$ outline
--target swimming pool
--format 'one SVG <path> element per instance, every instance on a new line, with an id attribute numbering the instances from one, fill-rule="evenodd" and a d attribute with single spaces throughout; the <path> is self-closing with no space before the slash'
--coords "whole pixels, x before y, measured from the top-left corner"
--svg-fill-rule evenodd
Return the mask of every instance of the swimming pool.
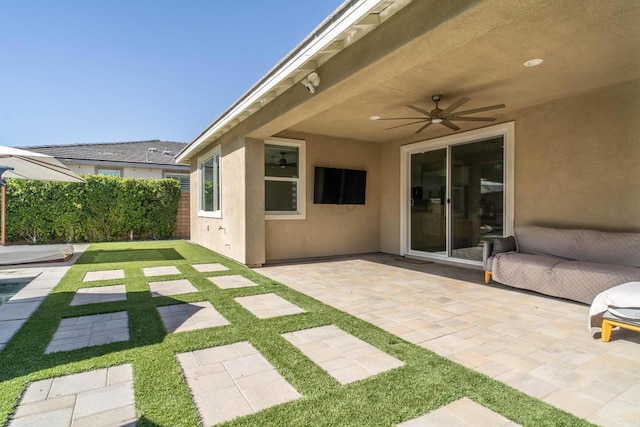
<path id="1" fill-rule="evenodd" d="M 0 307 L 4 304 L 11 298 L 15 295 L 30 282 L 34 278 L 30 277 L 28 278 L 18 278 L 0 279 Z"/>

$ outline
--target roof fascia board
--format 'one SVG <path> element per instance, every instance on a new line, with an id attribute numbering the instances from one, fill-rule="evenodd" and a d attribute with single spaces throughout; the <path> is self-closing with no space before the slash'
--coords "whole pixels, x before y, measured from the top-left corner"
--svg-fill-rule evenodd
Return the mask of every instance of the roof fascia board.
<path id="1" fill-rule="evenodd" d="M 149 163 L 123 162 L 94 160 L 81 160 L 70 158 L 55 157 L 64 164 L 75 164 L 80 165 L 101 166 L 126 167 L 149 169 L 162 169 L 183 170 L 187 171 L 191 168 L 187 165 L 181 164 L 171 164 Z"/>
<path id="2" fill-rule="evenodd" d="M 314 56 L 322 51 L 322 49 L 330 45 L 343 32 L 356 24 L 369 14 L 371 10 L 384 1 L 380 0 L 362 0 L 357 4 L 349 8 L 337 21 L 332 23 L 317 36 L 309 39 L 300 47 L 296 48 L 289 54 L 290 58 L 284 60 L 282 64 L 264 77 L 263 81 L 246 93 L 192 142 L 176 156 L 176 161 L 181 162 L 185 160 L 198 149 L 201 144 L 214 134 L 226 126 L 235 118 L 269 92 L 273 90 L 277 84 L 288 78 Z"/>

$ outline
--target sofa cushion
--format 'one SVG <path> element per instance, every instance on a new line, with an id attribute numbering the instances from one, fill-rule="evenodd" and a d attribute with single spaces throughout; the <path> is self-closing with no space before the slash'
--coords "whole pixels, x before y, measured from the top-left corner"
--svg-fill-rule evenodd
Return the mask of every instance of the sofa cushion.
<path id="1" fill-rule="evenodd" d="M 492 275 L 495 281 L 509 286 L 531 290 L 548 295 L 569 299 L 587 304 L 590 304 L 597 295 L 605 290 L 622 283 L 640 280 L 640 268 L 599 263 L 576 261 L 540 255 L 510 252 L 498 254 L 494 257 L 492 268 Z"/>
<path id="2" fill-rule="evenodd" d="M 556 289 L 553 295 L 585 303 L 586 304 L 591 304 L 596 296 L 602 292 L 608 289 L 623 283 L 640 280 L 640 269 L 632 267 L 600 263 L 577 261 L 562 261 L 553 267 L 551 273 L 550 278 L 555 284 Z"/>
<path id="3" fill-rule="evenodd" d="M 513 252 L 497 254 L 494 258 L 492 269 L 492 276 L 494 280 L 500 283 L 514 287 L 533 290 L 537 292 L 553 295 L 554 290 L 554 286 L 551 279 L 551 273 L 554 266 L 564 260 L 554 257 Z"/>
<path id="4" fill-rule="evenodd" d="M 520 226 L 515 231 L 519 251 L 525 253 L 547 255 L 568 259 L 636 267 L 640 267 L 640 233 L 618 233 L 576 229 L 558 229 L 535 226 Z"/>

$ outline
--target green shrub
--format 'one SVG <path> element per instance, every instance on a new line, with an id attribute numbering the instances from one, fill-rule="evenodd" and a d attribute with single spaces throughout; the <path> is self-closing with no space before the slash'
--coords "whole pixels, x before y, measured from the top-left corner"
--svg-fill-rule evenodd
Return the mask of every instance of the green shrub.
<path id="1" fill-rule="evenodd" d="M 8 241 L 51 242 L 89 242 L 143 239 L 164 239 L 172 236 L 175 229 L 181 189 L 178 181 L 171 179 L 118 178 L 110 176 L 89 175 L 84 177 L 88 183 L 66 183 L 11 179 L 7 188 L 7 200 L 6 235 Z"/>

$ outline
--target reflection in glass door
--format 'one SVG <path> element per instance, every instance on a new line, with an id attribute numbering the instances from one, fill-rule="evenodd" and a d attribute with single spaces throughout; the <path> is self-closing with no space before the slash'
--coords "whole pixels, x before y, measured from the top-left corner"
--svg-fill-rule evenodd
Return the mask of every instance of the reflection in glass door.
<path id="1" fill-rule="evenodd" d="M 443 257 L 477 261 L 482 261 L 482 245 L 484 240 L 502 236 L 505 216 L 504 207 L 504 137 L 500 137 L 445 147 L 421 153 L 414 153 L 410 155 L 411 174 L 410 178 L 411 194 L 411 204 L 409 230 L 409 247 L 411 251 L 423 252 Z"/>
<path id="2" fill-rule="evenodd" d="M 447 149 L 440 149 L 411 155 L 411 197 L 410 246 L 411 250 L 435 253 L 446 254 L 446 231 L 447 221 L 446 198 L 446 167 Z"/>
<path id="3" fill-rule="evenodd" d="M 484 240 L 502 236 L 503 231 L 504 195 L 503 137 L 493 139 L 453 146 L 450 148 L 451 168 L 451 257 L 477 261 L 482 261 L 482 245 Z"/>

